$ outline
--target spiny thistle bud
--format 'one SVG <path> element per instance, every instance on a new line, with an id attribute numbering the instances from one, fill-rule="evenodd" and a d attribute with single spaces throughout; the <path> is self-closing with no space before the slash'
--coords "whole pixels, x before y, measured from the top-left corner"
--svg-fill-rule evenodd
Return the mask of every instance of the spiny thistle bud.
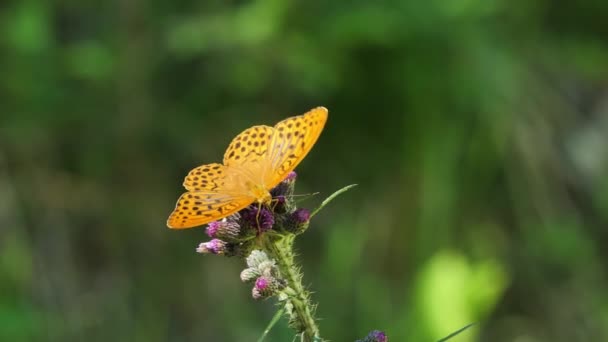
<path id="1" fill-rule="evenodd" d="M 259 233 L 262 233 L 269 230 L 273 227 L 274 223 L 274 216 L 272 212 L 265 208 L 253 205 L 241 211 L 241 215 L 243 222 L 249 226 L 257 229 Z"/>
<path id="2" fill-rule="evenodd" d="M 289 196 L 293 194 L 294 186 L 295 181 L 297 177 L 296 171 L 291 171 L 282 182 L 281 182 L 270 191 L 272 197 L 285 196 Z"/>
<path id="3" fill-rule="evenodd" d="M 241 272 L 241 280 L 244 282 L 250 282 L 257 278 L 260 282 L 260 286 L 264 284 L 264 281 L 272 280 L 275 287 L 279 288 L 282 282 L 275 277 L 279 274 L 275 260 L 269 258 L 264 251 L 257 250 L 253 250 L 246 259 L 248 267 Z M 256 290 L 258 294 L 262 294 L 263 286 Z M 257 295 L 253 294 L 255 298 Z"/>
<path id="4" fill-rule="evenodd" d="M 261 275 L 259 271 L 255 268 L 247 268 L 241 272 L 240 276 L 242 281 L 246 283 L 250 282 L 256 279 Z"/>
<path id="5" fill-rule="evenodd" d="M 310 219 L 310 210 L 303 208 L 299 208 L 293 212 L 287 217 L 285 221 L 284 226 L 286 230 L 295 234 L 299 234 L 303 232 L 308 228 Z"/>
<path id="6" fill-rule="evenodd" d="M 219 239 L 213 239 L 208 242 L 204 242 L 199 244 L 198 248 L 195 250 L 199 253 L 204 254 L 224 254 L 226 253 L 228 249 L 227 247 L 227 243 Z"/>
<path id="7" fill-rule="evenodd" d="M 206 229 L 206 232 L 209 237 L 222 239 L 222 240 L 230 242 L 238 241 L 239 237 L 241 231 L 240 226 L 236 220 L 232 219 L 225 218 L 221 220 L 209 223 Z"/>
<path id="8" fill-rule="evenodd" d="M 388 342 L 388 337 L 384 332 L 377 330 L 373 330 L 375 331 L 370 332 L 364 339 L 355 341 L 356 342 Z"/>
<path id="9" fill-rule="evenodd" d="M 283 214 L 287 212 L 288 212 L 288 207 L 287 198 L 283 195 L 279 195 L 273 198 L 274 203 L 272 207 L 274 212 L 279 214 Z"/>
<path id="10" fill-rule="evenodd" d="M 295 172 L 293 171 L 287 175 L 285 179 L 272 189 L 270 192 L 273 198 L 274 203 L 273 206 L 273 212 L 281 214 L 286 213 L 295 210 L 295 203 L 291 199 L 294 192 L 295 181 L 297 176 Z"/>
<path id="11" fill-rule="evenodd" d="M 295 182 L 295 181 L 297 177 L 297 173 L 294 171 L 290 171 L 284 180 L 284 182 L 291 182 L 291 183 Z"/>
<path id="12" fill-rule="evenodd" d="M 276 274 L 276 264 L 274 260 L 269 260 L 260 263 L 257 268 L 260 274 L 268 276 L 273 276 L 271 275 Z"/>
<path id="13" fill-rule="evenodd" d="M 252 290 L 252 295 L 254 299 L 258 299 L 267 298 L 276 294 L 280 289 L 284 287 L 280 281 L 273 277 L 266 276 L 262 276 L 256 279 L 255 284 Z"/>
<path id="14" fill-rule="evenodd" d="M 257 269 L 260 264 L 266 261 L 270 261 L 270 260 L 266 253 L 260 250 L 253 250 L 246 259 L 246 264 L 247 262 L 248 267 Z"/>

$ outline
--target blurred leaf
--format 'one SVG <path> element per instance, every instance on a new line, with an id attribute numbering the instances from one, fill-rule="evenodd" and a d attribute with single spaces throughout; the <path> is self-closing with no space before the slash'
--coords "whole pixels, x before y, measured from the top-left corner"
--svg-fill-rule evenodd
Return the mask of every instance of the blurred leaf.
<path id="1" fill-rule="evenodd" d="M 12 47 L 18 51 L 28 53 L 33 53 L 40 52 L 51 44 L 51 27 L 47 3 L 35 1 L 21 1 L 13 8 L 9 10 L 10 15 L 4 15 L 5 21 L 2 25 L 6 31 L 7 37 Z"/>
<path id="2" fill-rule="evenodd" d="M 115 62 L 108 48 L 97 42 L 91 41 L 85 41 L 67 49 L 67 58 L 68 66 L 76 77 L 85 79 L 98 80 L 103 80 L 109 78 L 112 74 Z"/>
<path id="3" fill-rule="evenodd" d="M 477 264 L 470 264 L 463 255 L 455 252 L 440 252 L 429 260 L 417 279 L 419 308 L 423 316 L 419 319 L 424 319 L 431 331 L 433 339 L 438 339 L 459 322 L 483 319 L 494 305 L 506 286 L 506 277 L 505 272 L 497 262 Z"/>

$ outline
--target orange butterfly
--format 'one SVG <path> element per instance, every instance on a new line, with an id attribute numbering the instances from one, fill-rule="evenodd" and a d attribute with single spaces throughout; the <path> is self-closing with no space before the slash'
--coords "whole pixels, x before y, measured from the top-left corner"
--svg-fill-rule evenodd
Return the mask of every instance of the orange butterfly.
<path id="1" fill-rule="evenodd" d="M 217 163 L 202 165 L 189 172 L 183 184 L 188 191 L 179 198 L 175 208 L 167 220 L 167 227 L 176 229 L 189 228 L 224 218 L 254 203 L 269 204 L 271 200 L 270 190 L 280 183 L 302 160 L 316 142 L 322 131 L 327 120 L 328 110 L 323 107 L 317 107 L 302 115 L 288 118 L 278 123 L 273 127 L 263 125 L 251 127 L 235 137 L 226 150 L 222 164 Z"/>

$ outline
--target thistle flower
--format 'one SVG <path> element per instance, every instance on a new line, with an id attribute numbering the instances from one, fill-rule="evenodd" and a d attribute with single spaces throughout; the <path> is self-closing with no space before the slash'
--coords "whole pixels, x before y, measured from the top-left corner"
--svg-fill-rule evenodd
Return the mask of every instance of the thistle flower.
<path id="1" fill-rule="evenodd" d="M 295 234 L 299 234 L 303 232 L 308 228 L 310 219 L 310 210 L 303 208 L 299 208 L 293 212 L 285 219 L 284 226 L 286 230 Z"/>
<path id="2" fill-rule="evenodd" d="M 263 251 L 257 250 L 253 250 L 247 258 L 247 263 L 249 267 L 241 272 L 241 280 L 244 282 L 250 282 L 258 277 L 262 277 L 275 278 L 279 273 L 277 269 L 275 260 L 269 258 Z"/>
<path id="3" fill-rule="evenodd" d="M 226 242 L 219 239 L 213 239 L 207 242 L 200 243 L 197 249 L 195 250 L 199 253 L 204 254 L 225 254 L 228 250 L 227 246 L 228 247 Z"/>
<path id="4" fill-rule="evenodd" d="M 383 332 L 378 330 L 374 330 L 369 333 L 364 339 L 355 341 L 356 342 L 388 342 L 388 336 Z"/>
<path id="5" fill-rule="evenodd" d="M 288 181 L 293 182 L 296 180 L 297 174 L 295 171 L 290 171 L 286 177 L 284 181 Z"/>
<path id="6" fill-rule="evenodd" d="M 237 220 L 230 218 L 225 218 L 221 220 L 209 223 L 206 229 L 207 235 L 212 238 L 218 238 L 230 242 L 238 241 L 241 231 L 240 226 Z"/>
<path id="7" fill-rule="evenodd" d="M 242 218 L 242 222 L 246 224 L 247 226 L 256 228 L 260 234 L 269 230 L 273 227 L 274 223 L 274 217 L 273 213 L 269 210 L 263 207 L 259 207 L 255 205 L 253 205 L 243 209 L 240 213 Z"/>
<path id="8" fill-rule="evenodd" d="M 281 282 L 277 279 L 273 277 L 265 276 L 261 276 L 256 279 L 254 286 L 252 289 L 252 297 L 257 300 L 257 299 L 261 299 L 270 297 L 276 294 L 280 290 L 284 287 Z"/>
<path id="9" fill-rule="evenodd" d="M 270 191 L 273 198 L 280 196 L 288 196 L 293 194 L 294 186 L 297 175 L 295 171 L 291 171 L 282 182 L 281 182 Z"/>
<path id="10" fill-rule="evenodd" d="M 260 277 L 256 279 L 255 284 L 252 290 L 252 294 L 255 300 L 263 297 L 267 297 L 271 295 L 270 286 L 271 280 L 265 277 Z"/>
<path id="11" fill-rule="evenodd" d="M 275 213 L 282 214 L 288 212 L 287 198 L 283 195 L 279 195 L 275 197 L 274 196 L 273 201 L 274 201 L 273 210 Z"/>

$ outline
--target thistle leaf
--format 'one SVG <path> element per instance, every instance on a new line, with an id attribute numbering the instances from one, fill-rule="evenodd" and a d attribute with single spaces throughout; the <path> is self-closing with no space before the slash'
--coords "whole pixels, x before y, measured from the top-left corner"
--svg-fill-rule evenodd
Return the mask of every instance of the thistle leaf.
<path id="1" fill-rule="evenodd" d="M 310 216 L 311 218 L 318 212 L 339 195 L 347 191 L 356 186 L 358 185 L 356 184 L 353 184 L 346 186 L 341 189 L 338 190 L 324 200 L 320 205 L 320 206 L 313 211 Z"/>

